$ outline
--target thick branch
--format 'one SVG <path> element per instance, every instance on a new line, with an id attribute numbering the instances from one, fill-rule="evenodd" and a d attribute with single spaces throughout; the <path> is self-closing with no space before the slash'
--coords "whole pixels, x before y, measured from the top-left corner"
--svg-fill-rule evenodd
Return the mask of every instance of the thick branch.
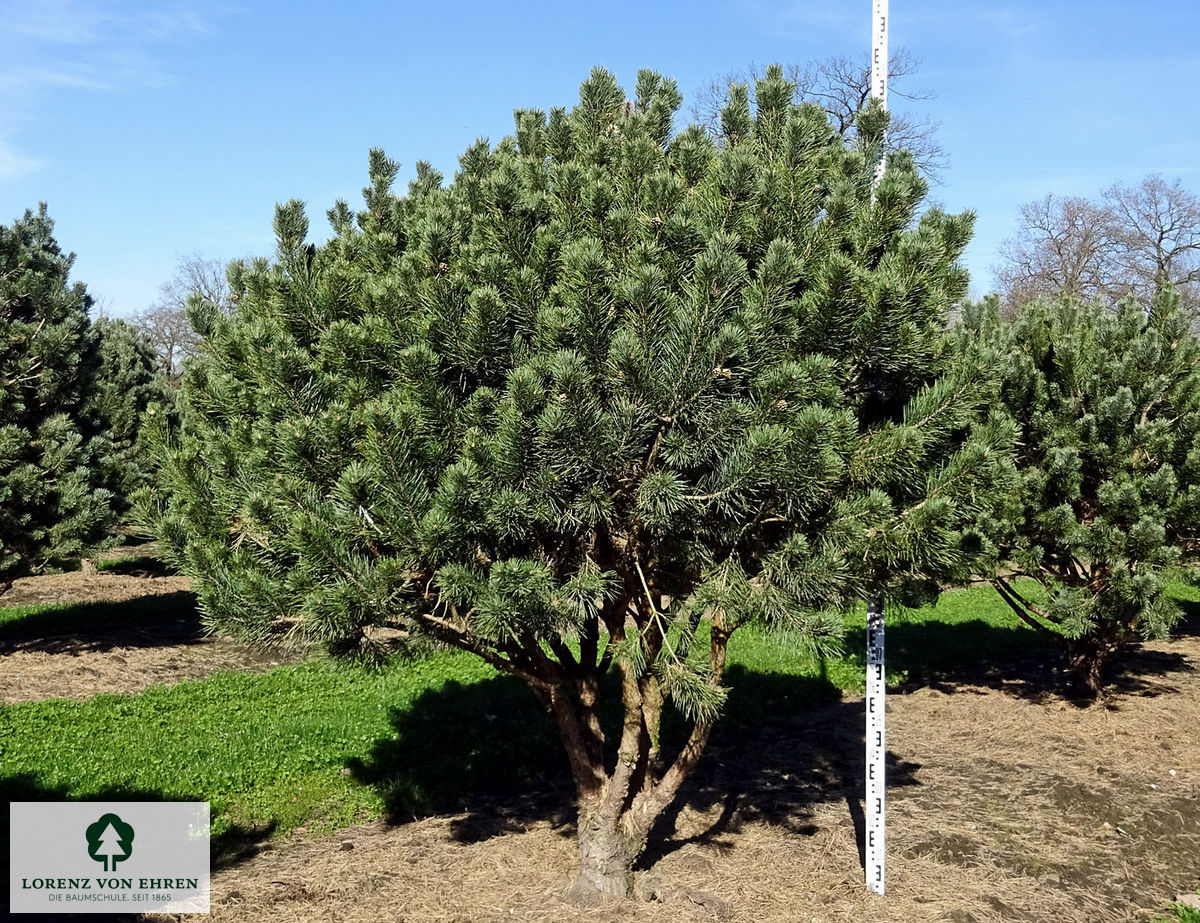
<path id="1" fill-rule="evenodd" d="M 711 735 L 714 723 L 701 721 L 694 726 L 687 742 L 657 785 L 638 796 L 631 807 L 629 822 L 640 832 L 647 832 L 657 817 L 674 798 L 679 788 L 698 763 Z M 727 626 L 723 611 L 716 610 L 713 615 L 710 650 L 710 684 L 718 686 L 721 682 L 726 660 L 728 640 L 732 632 Z"/>
<path id="2" fill-rule="evenodd" d="M 997 580 L 1004 585 L 1005 590 L 1009 593 L 1029 611 L 1037 616 L 1055 624 L 1060 624 L 1061 620 L 1051 615 L 1032 603 L 1006 581 L 1004 578 L 998 577 Z"/>
<path id="3" fill-rule="evenodd" d="M 658 677 L 652 671 L 638 677 L 638 690 L 640 695 L 642 727 L 640 736 L 637 768 L 625 797 L 627 801 L 637 792 L 649 789 L 657 782 L 662 707 L 664 701 Z M 657 663 L 665 642 L 666 628 L 647 588 L 647 603 L 651 610 L 649 618 L 640 635 L 645 651 L 645 661 L 649 666 Z"/>
<path id="4" fill-rule="evenodd" d="M 484 646 L 481 641 L 446 619 L 427 613 L 418 613 L 418 617 L 429 632 L 442 641 L 467 652 L 475 654 L 497 669 L 530 680 L 537 679 L 517 664 Z"/>
<path id="5" fill-rule="evenodd" d="M 567 673 L 574 676 L 580 675 L 580 664 L 576 660 L 567 645 L 560 639 L 556 637 L 546 639 L 551 649 Z"/>
<path id="6" fill-rule="evenodd" d="M 625 659 L 620 664 L 624 718 L 621 740 L 619 744 L 616 764 L 605 790 L 600 810 L 603 817 L 618 818 L 630 792 L 632 782 L 640 762 L 642 737 L 644 733 L 642 698 L 637 673 L 632 663 Z"/>
<path id="7" fill-rule="evenodd" d="M 1058 638 L 1057 634 L 1034 618 L 1027 609 L 1025 605 L 1016 598 L 1011 589 L 1001 578 L 996 578 L 991 581 L 1001 597 L 1010 607 L 1027 625 L 1048 636 Z"/>
<path id="8" fill-rule="evenodd" d="M 598 654 L 599 634 L 599 619 L 594 616 L 587 619 L 580 633 L 580 654 L 579 661 L 580 665 L 585 671 L 596 666 Z"/>
<path id="9" fill-rule="evenodd" d="M 577 688 L 577 693 L 581 708 L 583 721 L 594 744 L 595 748 L 592 758 L 602 771 L 604 766 L 604 745 L 606 737 L 600 722 L 596 706 L 599 698 L 599 677 L 593 673 L 579 681 Z"/>
<path id="10" fill-rule="evenodd" d="M 598 737 L 600 725 L 591 726 L 586 717 L 580 711 L 586 712 L 586 706 L 578 710 L 566 683 L 549 687 L 548 704 L 559 728 L 569 760 L 581 803 L 591 800 L 603 787 L 606 779 L 603 761 L 602 735 Z"/>

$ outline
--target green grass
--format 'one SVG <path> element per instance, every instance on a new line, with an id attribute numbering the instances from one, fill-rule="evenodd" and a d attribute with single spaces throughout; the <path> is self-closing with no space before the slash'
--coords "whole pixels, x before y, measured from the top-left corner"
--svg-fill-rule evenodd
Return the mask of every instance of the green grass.
<path id="1" fill-rule="evenodd" d="M 156 558 L 145 556 L 122 556 L 114 558 L 103 559 L 95 562 L 96 570 L 101 573 L 105 572 L 122 573 L 133 567 L 144 565 L 158 565 L 159 563 Z"/>
<path id="2" fill-rule="evenodd" d="M 1153 923 L 1200 923 L 1200 909 L 1176 902 L 1172 904 L 1169 915 L 1165 917 L 1156 917 Z M 1200 889 L 1196 893 L 1200 896 Z"/>
<path id="3" fill-rule="evenodd" d="M 322 663 L 280 668 L 263 675 L 225 674 L 169 687 L 153 687 L 138 695 L 101 695 L 83 703 L 55 700 L 10 706 L 0 711 L 0 800 L 37 797 L 74 799 L 131 797 L 171 800 L 209 800 L 212 804 L 214 836 L 236 827 L 272 825 L 281 830 L 308 823 L 332 827 L 382 813 L 382 799 L 374 787 L 361 784 L 341 771 L 350 760 L 367 758 L 379 739 L 392 736 L 391 709 L 403 709 L 419 695 L 453 680 L 468 683 L 488 678 L 492 670 L 467 655 L 441 654 L 377 675 Z"/>
<path id="4" fill-rule="evenodd" d="M 120 574 L 130 574 L 156 576 L 170 576 L 178 574 L 154 554 L 135 554 L 115 558 L 103 559 L 96 562 L 96 568 L 99 573 Z"/>
<path id="5" fill-rule="evenodd" d="M 912 610 L 888 611 L 886 645 L 888 683 L 894 684 L 960 670 L 965 662 L 974 669 L 982 662 L 1004 661 L 1036 653 L 1042 640 L 1022 622 L 989 586 L 944 591 L 934 605 Z M 861 608 L 846 617 L 846 632 L 840 656 L 827 658 L 823 664 L 814 657 L 805 656 L 755 626 L 744 626 L 730 641 L 730 662 L 756 672 L 821 676 L 838 689 L 861 692 L 865 685 L 866 610 Z"/>
<path id="6" fill-rule="evenodd" d="M 332 829 L 361 819 L 443 809 L 479 790 L 521 787 L 536 791 L 562 778 L 565 762 L 545 715 L 521 684 L 466 654 L 444 652 L 373 673 L 317 661 L 256 675 L 229 673 L 131 695 L 101 695 L 84 702 L 55 700 L 0 707 L 0 800 L 131 798 L 211 801 L 215 835 L 234 837 L 248 828 L 286 831 L 301 825 Z M 946 592 L 936 605 L 888 617 L 889 680 L 974 678 L 1037 654 L 1041 640 L 1008 610 L 987 587 Z M 752 722 L 775 710 L 805 706 L 863 688 L 865 618 L 861 613 L 848 616 L 845 653 L 822 660 L 749 626 L 736 633 L 730 645 L 730 722 Z M 74 630 L 98 618 L 162 618 L 168 603 L 148 598 L 125 604 L 0 609 L 0 639 L 36 630 Z M 1200 598 L 1194 587 L 1174 588 L 1183 605 Z"/>
<path id="7" fill-rule="evenodd" d="M 1167 585 L 1166 592 L 1176 603 L 1182 611 L 1185 625 L 1195 625 L 1200 626 L 1200 587 L 1187 583 L 1177 581 Z"/>
<path id="8" fill-rule="evenodd" d="M 51 624 L 54 618 L 53 613 L 69 607 L 67 604 L 31 604 L 27 605 L 0 608 L 0 631 L 6 626 L 14 627 L 21 623 L 22 628 L 28 625 L 34 616 L 45 615 L 44 621 Z"/>

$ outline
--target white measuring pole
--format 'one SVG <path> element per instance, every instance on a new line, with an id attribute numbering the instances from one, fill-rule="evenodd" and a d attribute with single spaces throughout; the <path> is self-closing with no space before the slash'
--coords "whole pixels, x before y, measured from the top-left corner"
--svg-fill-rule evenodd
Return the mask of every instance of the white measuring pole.
<path id="1" fill-rule="evenodd" d="M 886 109 L 887 103 L 888 45 L 887 17 L 888 13 L 888 0 L 873 0 L 872 23 L 871 96 L 879 99 Z"/>
<path id="2" fill-rule="evenodd" d="M 870 82 L 870 97 L 879 99 L 884 108 L 887 109 L 888 51 L 888 0 L 872 0 L 872 48 Z M 878 183 L 884 172 L 886 158 L 882 155 L 875 169 L 874 183 Z"/>
<path id="3" fill-rule="evenodd" d="M 866 744 L 865 851 L 865 875 L 867 888 L 880 895 L 885 893 L 886 837 L 886 690 L 884 660 L 885 627 L 883 594 L 876 592 L 869 598 L 867 609 L 866 662 Z M 887 103 L 888 49 L 888 0 L 873 0 L 872 25 L 871 96 L 879 99 L 886 109 Z M 875 171 L 874 181 L 877 185 L 885 170 L 886 158 L 882 153 Z"/>
<path id="4" fill-rule="evenodd" d="M 878 894 L 885 892 L 886 786 L 886 690 L 884 670 L 884 611 L 882 594 L 875 594 L 868 600 L 867 611 L 866 742 L 865 855 L 865 874 L 868 888 Z"/>

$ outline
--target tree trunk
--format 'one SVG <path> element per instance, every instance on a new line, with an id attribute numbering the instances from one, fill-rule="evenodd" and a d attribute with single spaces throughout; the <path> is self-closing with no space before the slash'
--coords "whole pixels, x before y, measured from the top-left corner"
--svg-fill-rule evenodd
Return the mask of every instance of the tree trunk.
<path id="1" fill-rule="evenodd" d="M 1086 636 L 1068 643 L 1068 662 L 1072 677 L 1072 684 L 1077 691 L 1088 698 L 1096 698 L 1102 690 L 1102 671 L 1113 653 L 1111 647 L 1099 638 Z"/>
<path id="2" fill-rule="evenodd" d="M 580 863 L 579 871 L 567 893 L 567 898 L 583 906 L 632 897 L 634 863 L 644 847 L 647 837 L 625 834 L 623 824 L 630 778 L 641 761 L 635 751 L 626 773 L 616 773 L 617 781 L 607 776 L 604 769 L 603 734 L 594 713 L 598 680 L 595 676 L 578 680 L 577 693 L 573 694 L 565 685 L 542 691 L 541 695 L 555 720 L 572 768 L 578 802 L 578 843 Z M 631 715 L 627 708 L 627 719 L 633 719 L 640 730 L 643 726 L 640 702 Z"/>
<path id="3" fill-rule="evenodd" d="M 633 894 L 633 866 L 645 848 L 653 824 L 672 801 L 702 754 L 713 726 L 711 721 L 698 721 L 670 766 L 662 766 L 659 738 L 664 697 L 658 682 L 627 659 L 618 660 L 624 716 L 615 762 L 610 775 L 605 769 L 604 737 L 596 710 L 601 674 L 593 654 L 554 684 L 535 680 L 530 686 L 553 714 L 568 755 L 576 787 L 579 810 L 578 830 L 579 870 L 567 896 L 581 905 L 628 898 Z M 725 627 L 722 612 L 713 615 L 710 683 L 718 684 L 723 673 L 729 631 Z M 625 638 L 625 624 L 614 619 L 607 624 L 611 639 Z M 662 638 L 650 636 L 646 657 L 650 663 L 658 656 Z M 587 648 L 581 644 L 581 657 Z"/>
<path id="4" fill-rule="evenodd" d="M 580 904 L 590 905 L 610 900 L 631 898 L 633 891 L 633 864 L 644 847 L 645 839 L 622 833 L 618 819 L 604 817 L 598 814 L 585 815 L 581 809 L 578 828 L 580 869 L 568 892 L 568 898 Z"/>

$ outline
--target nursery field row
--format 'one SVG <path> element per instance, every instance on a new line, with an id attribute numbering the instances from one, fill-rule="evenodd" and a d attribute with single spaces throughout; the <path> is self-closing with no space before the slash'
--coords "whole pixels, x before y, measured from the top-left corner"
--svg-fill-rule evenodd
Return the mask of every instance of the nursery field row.
<path id="1" fill-rule="evenodd" d="M 0 710 L 0 768 L 6 799 L 130 797 L 212 801 L 215 833 L 235 838 L 240 832 L 314 825 L 333 828 L 390 811 L 411 814 L 453 807 L 459 792 L 476 793 L 480 785 L 507 788 L 560 778 L 566 767 L 538 706 L 522 685 L 465 653 L 443 652 L 372 673 L 324 661 L 284 666 L 259 675 L 235 672 L 150 688 L 136 695 L 100 695 L 82 702 L 59 699 L 13 705 Z M 893 683 L 926 678 L 980 676 L 1023 658 L 1037 657 L 1040 640 L 1015 617 L 989 586 L 944 593 L 937 605 L 893 615 L 889 639 L 889 680 Z M 730 652 L 732 690 L 727 721 L 755 721 L 862 689 L 864 616 L 849 615 L 843 654 L 819 660 L 783 639 L 749 628 L 735 636 Z M 28 621 L 51 633 L 78 627 L 79 607 L 34 607 L 0 610 L 0 633 L 13 633 Z M 122 606 L 110 603 L 103 616 L 121 619 Z M 145 610 L 151 598 L 123 604 Z M 1196 592 L 1179 584 L 1174 591 L 1181 597 Z"/>

